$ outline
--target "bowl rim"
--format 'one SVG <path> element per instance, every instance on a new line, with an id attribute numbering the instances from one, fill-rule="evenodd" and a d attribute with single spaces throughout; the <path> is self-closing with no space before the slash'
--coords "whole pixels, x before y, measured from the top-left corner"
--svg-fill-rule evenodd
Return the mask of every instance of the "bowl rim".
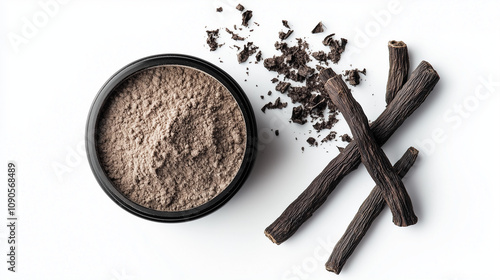
<path id="1" fill-rule="evenodd" d="M 257 151 L 257 129 L 255 116 L 250 101 L 241 87 L 228 73 L 211 63 L 193 56 L 181 54 L 158 54 L 139 59 L 123 67 L 111 76 L 104 84 L 98 92 L 91 106 L 87 120 L 85 134 L 85 145 L 88 161 L 94 176 L 105 193 L 118 205 L 132 214 L 150 220 L 160 222 L 182 222 L 200 218 L 218 209 L 234 196 L 246 180 L 255 162 Z M 147 69 L 169 65 L 195 68 L 215 78 L 227 88 L 238 104 L 244 118 L 246 127 L 246 150 L 240 168 L 230 184 L 220 193 L 209 201 L 197 207 L 181 211 L 160 211 L 145 207 L 133 202 L 116 189 L 99 162 L 95 132 L 102 108 L 115 88 L 134 74 Z"/>

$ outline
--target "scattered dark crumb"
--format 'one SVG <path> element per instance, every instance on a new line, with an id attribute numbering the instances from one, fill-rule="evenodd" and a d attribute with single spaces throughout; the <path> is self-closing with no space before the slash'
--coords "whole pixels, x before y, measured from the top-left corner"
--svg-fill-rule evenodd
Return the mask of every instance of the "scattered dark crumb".
<path id="1" fill-rule="evenodd" d="M 346 70 L 344 76 L 349 77 L 345 80 L 349 82 L 349 84 L 355 86 L 359 84 L 360 82 L 360 77 L 359 73 L 361 73 L 364 75 L 366 75 L 366 69 L 363 69 L 361 72 L 358 68 L 351 70 Z"/>
<path id="2" fill-rule="evenodd" d="M 264 67 L 265 67 L 270 71 L 276 71 L 280 65 L 280 64 L 284 62 L 284 57 L 280 56 L 276 57 L 276 56 L 271 57 L 273 58 L 268 58 L 268 63 L 267 61 L 268 66 L 266 66 L 266 61 L 264 61 Z M 275 42 L 274 44 L 274 48 L 283 52 L 284 49 L 288 48 L 288 47 L 287 43 L 281 43 Z"/>
<path id="3" fill-rule="evenodd" d="M 261 111 L 265 113 L 266 109 L 281 109 L 287 107 L 287 102 L 281 102 L 280 97 L 278 97 L 275 101 L 274 103 L 269 102 L 261 108 Z"/>
<path id="4" fill-rule="evenodd" d="M 320 65 L 316 65 L 315 67 L 318 72 L 319 72 L 324 69 L 326 68 Z"/>
<path id="5" fill-rule="evenodd" d="M 290 27 L 287 20 L 282 20 L 283 26 L 290 29 Z"/>
<path id="6" fill-rule="evenodd" d="M 258 26 L 260 26 L 260 24 L 254 21 L 254 24 Z"/>
<path id="7" fill-rule="evenodd" d="M 223 8 L 222 7 L 218 7 L 216 10 L 216 12 L 222 12 L 223 10 Z"/>
<path id="8" fill-rule="evenodd" d="M 291 84 L 292 83 L 286 82 L 281 82 L 281 81 L 276 85 L 275 89 L 280 92 L 283 93 L 285 93 Z"/>
<path id="9" fill-rule="evenodd" d="M 215 29 L 217 30 L 207 30 L 207 35 L 208 37 L 206 41 L 209 47 L 210 47 L 210 51 L 214 51 L 218 48 L 217 39 L 219 36 L 219 29 Z"/>
<path id="10" fill-rule="evenodd" d="M 257 52 L 258 47 L 253 45 L 253 42 L 247 42 L 247 44 L 243 46 L 243 50 L 237 54 L 238 62 L 241 63 L 247 61 L 249 57 L 255 53 Z"/>
<path id="11" fill-rule="evenodd" d="M 310 137 L 305 141 L 309 144 L 311 145 L 309 146 L 317 146 L 318 144 L 315 138 L 311 137 Z"/>
<path id="12" fill-rule="evenodd" d="M 267 95 L 269 96 L 273 93 L 271 91 L 268 91 Z"/>
<path id="13" fill-rule="evenodd" d="M 296 140 L 298 140 L 296 136 L 295 139 Z"/>
<path id="14" fill-rule="evenodd" d="M 328 58 L 327 54 L 323 51 L 316 51 L 318 52 L 314 52 L 311 54 L 313 57 L 314 58 L 320 62 L 323 62 L 328 65 L 327 58 L 328 60 Z"/>
<path id="15" fill-rule="evenodd" d="M 349 135 L 345 134 L 341 136 L 341 140 L 345 142 L 349 142 L 348 143 L 352 141 L 351 137 Z"/>
<path id="16" fill-rule="evenodd" d="M 242 11 L 245 9 L 243 5 L 239 4 L 236 6 L 236 8 L 237 10 Z"/>
<path id="17" fill-rule="evenodd" d="M 259 97 L 262 99 L 264 99 L 264 96 L 262 95 Z"/>
<path id="18" fill-rule="evenodd" d="M 322 44 L 326 46 L 330 46 L 331 45 L 333 40 L 333 35 L 334 37 L 335 33 L 332 33 L 328 35 L 323 39 Z"/>
<path id="19" fill-rule="evenodd" d="M 291 118 L 292 122 L 297 123 L 302 125 L 303 124 L 307 122 L 307 114 L 305 111 L 303 106 L 301 104 L 300 106 L 294 107 L 292 110 L 292 114 Z"/>
<path id="20" fill-rule="evenodd" d="M 237 27 L 235 23 L 233 27 L 234 27 L 234 30 L 237 30 Z"/>
<path id="21" fill-rule="evenodd" d="M 250 10 L 246 10 L 248 11 L 243 12 L 242 17 L 242 25 L 246 27 L 248 27 L 248 23 L 252 17 L 252 11 Z"/>
<path id="22" fill-rule="evenodd" d="M 279 130 L 275 130 L 275 135 L 278 136 L 279 136 Z"/>
<path id="23" fill-rule="evenodd" d="M 274 45 L 276 50 L 283 50 L 287 48 L 288 47 L 287 43 L 284 42 L 280 43 L 279 42 L 275 42 L 275 44 Z"/>
<path id="24" fill-rule="evenodd" d="M 255 57 L 256 59 L 256 63 L 260 62 L 262 59 L 262 52 L 259 50 L 256 55 Z"/>
<path id="25" fill-rule="evenodd" d="M 277 50 L 284 51 L 288 49 L 288 44 L 285 42 L 280 42 L 276 41 L 274 45 L 275 49 Z M 292 59 L 294 58 L 289 56 L 287 59 Z"/>
<path id="26" fill-rule="evenodd" d="M 328 135 L 321 140 L 322 143 L 324 143 L 332 140 L 336 138 L 337 133 L 335 131 L 331 131 Z"/>
<path id="27" fill-rule="evenodd" d="M 253 32 L 254 30 L 255 29 L 250 29 L 249 32 Z"/>
<path id="28" fill-rule="evenodd" d="M 296 73 L 304 78 L 305 78 L 313 74 L 315 71 L 314 69 L 306 65 L 301 65 Z"/>
<path id="29" fill-rule="evenodd" d="M 304 151 L 304 147 L 301 147 L 302 153 Z"/>
<path id="30" fill-rule="evenodd" d="M 258 87 L 258 85 L 255 86 Z"/>
<path id="31" fill-rule="evenodd" d="M 339 151 L 340 152 L 344 152 L 342 151 L 346 148 L 342 147 L 337 146 L 337 147 Z"/>
<path id="32" fill-rule="evenodd" d="M 227 30 L 225 31 L 232 35 L 231 39 L 238 41 L 238 40 L 242 41 L 246 39 L 242 37 L 230 30 L 231 29 L 226 28 L 225 30 Z"/>
<path id="33" fill-rule="evenodd" d="M 324 31 L 322 22 L 320 21 L 314 28 L 312 31 L 313 34 L 320 33 Z"/>
<path id="34" fill-rule="evenodd" d="M 334 114 L 330 114 L 332 115 L 329 115 L 327 120 L 320 121 L 314 124 L 313 126 L 314 130 L 315 128 L 318 132 L 324 129 L 331 129 L 338 121 L 338 120 Z"/>
<path id="35" fill-rule="evenodd" d="M 289 29 L 286 33 L 282 31 L 279 32 L 279 36 L 280 40 L 284 40 L 288 38 L 293 32 L 293 30 Z"/>
<path id="36" fill-rule="evenodd" d="M 221 60 L 218 62 L 223 63 L 223 61 Z"/>
<path id="37" fill-rule="evenodd" d="M 235 45 L 232 45 L 239 51 L 241 48 L 239 46 Z"/>
<path id="38" fill-rule="evenodd" d="M 332 62 L 336 64 L 340 60 L 341 56 L 341 55 L 345 50 L 345 48 L 347 44 L 347 39 L 341 38 L 341 40 L 335 40 L 333 39 L 334 33 L 331 34 L 326 36 L 322 42 L 324 45 L 329 47 L 330 48 L 330 52 L 328 53 L 328 57 Z"/>
<path id="39" fill-rule="evenodd" d="M 292 103 L 306 103 L 310 96 L 310 92 L 306 86 L 292 86 L 294 87 L 289 87 L 288 94 L 288 95 L 291 99 Z"/>

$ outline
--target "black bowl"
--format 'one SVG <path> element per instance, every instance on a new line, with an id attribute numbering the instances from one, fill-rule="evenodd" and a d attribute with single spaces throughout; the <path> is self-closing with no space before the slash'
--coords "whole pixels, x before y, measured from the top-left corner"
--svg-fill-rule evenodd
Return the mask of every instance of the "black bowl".
<path id="1" fill-rule="evenodd" d="M 218 209 L 230 199 L 242 186 L 249 174 L 255 161 L 257 149 L 257 131 L 255 117 L 250 102 L 242 89 L 233 78 L 217 66 L 196 57 L 178 54 L 161 54 L 140 59 L 124 67 L 114 74 L 103 86 L 99 91 L 90 109 L 86 127 L 86 150 L 89 163 L 95 177 L 102 188 L 109 197 L 120 206 L 131 213 L 146 219 L 162 222 L 178 222 L 192 220 L 208 214 Z M 95 138 L 95 133 L 100 115 L 101 109 L 114 89 L 133 74 L 149 68 L 168 65 L 184 66 L 197 69 L 210 75 L 223 84 L 230 92 L 238 103 L 243 115 L 246 125 L 246 132 L 247 138 L 245 154 L 239 170 L 230 184 L 220 193 L 205 204 L 183 211 L 160 211 L 144 207 L 133 202 L 117 190 L 103 169 L 99 161 Z"/>

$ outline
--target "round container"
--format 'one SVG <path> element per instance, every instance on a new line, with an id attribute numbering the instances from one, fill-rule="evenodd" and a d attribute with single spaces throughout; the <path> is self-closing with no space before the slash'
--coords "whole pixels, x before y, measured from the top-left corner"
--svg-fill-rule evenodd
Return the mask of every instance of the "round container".
<path id="1" fill-rule="evenodd" d="M 229 200 L 241 187 L 251 171 L 256 157 L 257 133 L 255 117 L 250 103 L 244 92 L 234 79 L 217 66 L 196 57 L 178 54 L 163 54 L 143 58 L 129 64 L 118 71 L 102 86 L 92 104 L 89 114 L 86 127 L 86 150 L 89 163 L 95 177 L 102 188 L 111 199 L 120 206 L 131 213 L 146 219 L 162 222 L 178 222 L 192 220 L 208 214 L 219 208 Z M 161 211 L 147 208 L 133 202 L 116 189 L 101 166 L 96 145 L 95 134 L 100 116 L 101 109 L 114 89 L 133 74 L 149 68 L 170 65 L 190 67 L 201 71 L 213 77 L 226 87 L 239 105 L 246 125 L 246 150 L 240 168 L 231 183 L 220 193 L 204 204 L 187 210 L 179 211 Z"/>

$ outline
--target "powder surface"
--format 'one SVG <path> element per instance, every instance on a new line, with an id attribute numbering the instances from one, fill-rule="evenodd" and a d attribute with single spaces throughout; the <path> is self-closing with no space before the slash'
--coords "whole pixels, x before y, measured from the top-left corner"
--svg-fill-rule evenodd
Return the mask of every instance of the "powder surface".
<path id="1" fill-rule="evenodd" d="M 203 204 L 215 197 L 228 186 L 235 176 L 244 157 L 246 138 L 246 126 L 241 110 L 231 93 L 218 81 L 206 73 L 185 66 L 164 66 L 145 70 L 133 75 L 116 88 L 102 109 L 98 126 L 96 140 L 101 165 L 118 190 L 132 201 L 142 206 L 161 211 L 177 211 L 189 209 Z"/>

